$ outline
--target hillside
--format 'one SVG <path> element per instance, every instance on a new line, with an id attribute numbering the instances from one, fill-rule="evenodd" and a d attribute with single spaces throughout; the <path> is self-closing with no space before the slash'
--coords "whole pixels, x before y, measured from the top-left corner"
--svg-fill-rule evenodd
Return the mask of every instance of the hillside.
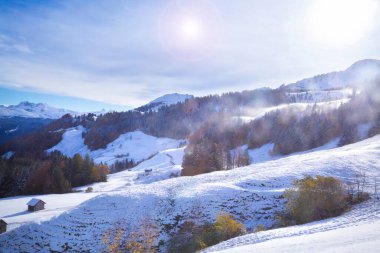
<path id="1" fill-rule="evenodd" d="M 0 146 L 0 154 L 7 156 L 0 162 L 7 165 L 0 170 L 1 184 L 8 186 L 3 190 L 4 197 L 31 192 L 46 202 L 46 209 L 35 213 L 25 212 L 25 205 L 31 196 L 6 197 L 0 200 L 0 217 L 8 223 L 10 232 L 0 235 L 1 252 L 34 251 L 80 252 L 105 250 L 101 240 L 111 229 L 123 225 L 130 233 L 133 227 L 140 227 L 144 220 L 149 219 L 159 230 L 159 252 L 166 252 L 170 238 L 176 234 L 180 226 L 189 220 L 196 219 L 200 222 L 212 222 L 219 212 L 228 212 L 245 225 L 250 233 L 259 225 L 270 227 L 275 226 L 277 213 L 284 208 L 284 189 L 290 187 L 294 180 L 309 175 L 333 176 L 347 182 L 354 182 L 364 172 L 368 179 L 366 183 L 367 191 L 373 191 L 374 178 L 380 176 L 380 164 L 377 159 L 380 154 L 380 102 L 379 97 L 380 83 L 361 80 L 363 84 L 360 90 L 348 83 L 342 89 L 326 90 L 316 90 L 292 89 L 282 86 L 276 89 L 269 88 L 202 97 L 193 97 L 151 110 L 143 111 L 111 112 L 100 115 L 90 114 L 78 116 L 68 114 L 45 125 L 33 133 L 11 139 Z M 380 210 L 378 204 L 363 204 L 341 217 L 308 225 L 278 229 L 260 233 L 258 241 L 256 234 L 237 238 L 208 249 L 212 251 L 254 249 L 267 239 L 280 240 L 288 236 L 293 237 L 309 235 L 299 249 L 305 249 L 308 240 L 317 240 L 313 235 L 318 231 L 332 237 L 336 236 L 335 230 L 345 230 L 349 235 L 356 236 L 351 226 L 365 227 L 372 222 L 378 223 Z M 104 182 L 108 164 L 113 174 L 108 175 L 108 181 Z M 362 69 L 363 62 L 349 69 Z M 70 192 L 59 195 L 48 192 Z M 324 238 L 324 245 L 329 245 L 329 239 Z M 373 238 L 365 233 L 362 238 Z M 88 173 L 94 179 L 85 178 Z"/>
<path id="2" fill-rule="evenodd" d="M 0 146 L 9 140 L 21 135 L 29 134 L 50 123 L 53 119 L 34 118 L 18 117 L 4 117 L 0 119 Z"/>
<path id="3" fill-rule="evenodd" d="M 160 239 L 166 241 L 168 235 L 176 231 L 177 226 L 195 210 L 201 210 L 200 220 L 212 220 L 219 211 L 226 210 L 233 214 L 250 229 L 260 224 L 271 226 L 275 220 L 275 213 L 283 208 L 283 201 L 281 195 L 285 187 L 289 187 L 294 179 L 302 177 L 306 174 L 313 175 L 328 175 L 340 178 L 346 181 L 354 181 L 358 173 L 365 172 L 369 179 L 379 176 L 380 163 L 376 162 L 380 153 L 379 135 L 375 137 L 347 146 L 330 150 L 324 150 L 291 156 L 228 171 L 218 172 L 192 177 L 182 177 L 146 184 L 141 184 L 127 176 L 128 171 L 118 173 L 119 186 L 109 188 L 105 186 L 115 186 L 113 181 L 99 184 L 97 197 L 93 198 L 94 194 L 78 193 L 78 199 L 82 196 L 91 199 L 76 207 L 74 203 L 70 204 L 73 195 L 67 194 L 69 211 L 40 223 L 28 223 L 0 236 L 0 241 L 4 252 L 20 251 L 33 249 L 46 251 L 50 250 L 61 251 L 68 248 L 72 253 L 81 250 L 93 250 L 100 251 L 102 247 L 101 240 L 103 233 L 118 222 L 123 222 L 130 225 L 139 223 L 143 217 L 149 216 L 160 228 Z M 377 220 L 378 205 L 369 204 L 372 211 L 368 212 L 368 205 L 364 204 L 342 218 L 336 218 L 344 221 L 346 216 L 351 222 L 350 214 L 360 219 L 361 215 L 367 216 L 369 222 Z M 18 209 L 13 208 L 5 210 L 9 215 L 1 214 L 14 222 L 25 217 Z M 26 198 L 1 199 L 8 203 L 24 202 Z M 372 191 L 374 182 L 369 180 L 367 190 Z M 26 214 L 30 217 L 45 214 L 41 212 L 40 214 Z M 338 225 L 333 218 L 332 224 Z M 64 194 L 62 201 L 66 198 Z"/>
<path id="4" fill-rule="evenodd" d="M 380 241 L 379 237 L 380 233 L 380 209 L 379 200 L 377 199 L 356 207 L 347 213 L 339 217 L 300 226 L 289 227 L 266 231 L 235 238 L 212 247 L 202 252 L 227 253 L 253 252 L 264 253 L 274 253 L 281 252 L 285 253 L 322 252 L 372 252 L 379 245 Z"/>

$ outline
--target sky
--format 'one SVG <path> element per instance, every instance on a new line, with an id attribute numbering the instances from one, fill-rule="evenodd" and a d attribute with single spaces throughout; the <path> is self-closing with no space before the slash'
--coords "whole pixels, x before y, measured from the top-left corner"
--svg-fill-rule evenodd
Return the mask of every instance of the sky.
<path id="1" fill-rule="evenodd" d="M 198 96 L 265 87 L 276 87 L 318 74 L 345 69 L 358 60 L 369 58 L 380 59 L 380 23 L 377 19 L 380 13 L 380 0 L 265 0 L 195 0 L 191 1 L 173 0 L 141 0 L 137 1 L 119 0 L 49 0 L 24 1 L 0 0 L 0 104 L 16 104 L 22 101 L 41 102 L 78 111 L 94 111 L 102 108 L 120 110 L 137 107 L 165 94 L 179 92 Z"/>

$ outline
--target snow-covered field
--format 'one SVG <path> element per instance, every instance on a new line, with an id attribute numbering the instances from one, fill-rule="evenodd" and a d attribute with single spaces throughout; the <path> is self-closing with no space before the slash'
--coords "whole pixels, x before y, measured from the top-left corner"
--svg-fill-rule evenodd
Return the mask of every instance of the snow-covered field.
<path id="1" fill-rule="evenodd" d="M 103 183 L 94 183 L 94 184 L 76 188 L 74 193 L 60 194 L 37 195 L 31 196 L 20 196 L 4 198 L 0 199 L 0 218 L 5 220 L 8 224 L 8 230 L 12 230 L 26 223 L 33 222 L 41 222 L 52 218 L 60 214 L 77 206 L 85 201 L 104 193 L 117 192 L 122 192 L 127 191 L 130 186 L 136 184 L 143 184 L 163 180 L 178 175 L 181 169 L 182 159 L 184 148 L 171 149 L 160 152 L 148 160 L 141 163 L 133 169 L 120 172 L 108 175 L 108 181 Z M 44 210 L 32 213 L 27 211 L 27 203 L 32 197 L 41 199 L 46 202 Z M 87 194 L 85 191 L 90 186 L 93 188 L 93 192 Z M 145 173 L 145 168 L 153 170 L 148 174 Z"/>
<path id="2" fill-rule="evenodd" d="M 101 251 L 102 247 L 101 240 L 103 233 L 118 222 L 124 222 L 129 225 L 138 224 L 141 219 L 148 217 L 154 221 L 161 231 L 160 238 L 165 241 L 169 233 L 174 232 L 179 223 L 195 210 L 201 210 L 200 219 L 211 221 L 219 211 L 226 211 L 233 214 L 251 230 L 260 225 L 271 226 L 275 220 L 275 212 L 283 208 L 282 191 L 291 185 L 294 179 L 309 175 L 329 175 L 352 181 L 358 173 L 365 172 L 369 180 L 369 186 L 374 183 L 370 180 L 380 175 L 380 135 L 361 142 L 339 148 L 297 154 L 271 161 L 263 162 L 228 171 L 223 171 L 191 177 L 181 177 L 158 181 L 163 174 L 179 171 L 183 149 L 171 149 L 160 152 L 131 171 L 124 171 L 110 176 L 108 183 L 93 184 L 95 193 L 78 193 L 40 196 L 47 204 L 47 210 L 33 214 L 25 214 L 25 204 L 31 197 L 17 197 L 0 200 L 0 210 L 7 209 L 7 211 L 1 211 L 0 215 L 16 227 L 16 223 L 26 217 L 26 223 L 0 236 L 1 251 L 6 252 L 63 250 L 68 249 L 75 252 L 84 251 Z M 379 204 L 372 202 L 358 207 L 344 216 L 318 223 L 269 231 L 246 236 L 242 244 L 235 243 L 229 244 L 233 246 L 258 245 L 255 240 L 261 235 L 274 239 L 273 252 L 278 252 L 275 247 L 281 243 L 291 245 L 292 237 L 298 243 L 297 236 L 306 247 L 308 241 L 316 240 L 309 231 L 330 233 L 323 237 L 325 249 L 329 244 L 329 235 L 334 239 L 337 235 L 332 228 L 343 229 L 351 238 L 355 238 L 355 229 L 351 228 L 359 220 L 358 227 L 371 228 L 379 224 Z M 68 204 L 62 209 L 64 212 L 57 216 L 57 212 L 46 219 L 38 219 L 49 212 L 53 214 L 66 200 Z M 374 234 L 379 237 L 378 229 L 363 235 L 372 245 L 379 242 L 372 239 Z M 222 246 L 214 250 L 226 250 L 229 246 Z M 152 172 L 145 175 L 145 168 L 151 168 Z M 322 226 L 330 226 L 331 229 L 318 229 Z M 284 239 L 288 234 L 289 242 Z M 240 252 L 247 252 L 241 248 Z M 367 190 L 374 189 L 370 186 Z"/>
<path id="3" fill-rule="evenodd" d="M 136 162 L 140 162 L 156 154 L 161 151 L 169 149 L 178 148 L 185 140 L 176 140 L 168 138 L 159 138 L 147 135 L 140 131 L 129 132 L 121 135 L 115 140 L 108 144 L 106 148 L 92 151 L 85 145 L 82 134 L 87 130 L 82 126 L 70 128 L 65 130 L 61 142 L 46 151 L 50 152 L 56 150 L 67 156 L 72 157 L 77 153 L 83 156 L 89 154 L 91 158 L 93 158 L 96 163 L 106 163 L 110 165 L 117 161 L 122 161 L 126 159 Z"/>

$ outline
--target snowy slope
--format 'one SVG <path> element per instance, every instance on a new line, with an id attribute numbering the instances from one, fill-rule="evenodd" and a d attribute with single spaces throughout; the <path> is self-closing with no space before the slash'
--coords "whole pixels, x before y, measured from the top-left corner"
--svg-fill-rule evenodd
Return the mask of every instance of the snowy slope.
<path id="1" fill-rule="evenodd" d="M 277 229 L 251 234 L 239 237 L 223 242 L 218 245 L 211 247 L 202 252 L 233 253 L 249 252 L 262 253 L 302 253 L 307 252 L 314 253 L 357 252 L 375 252 L 380 245 L 380 200 L 373 200 L 355 207 L 350 211 L 342 216 L 308 224 Z"/>
<path id="2" fill-rule="evenodd" d="M 260 224 L 267 226 L 272 225 L 275 219 L 275 212 L 282 209 L 283 203 L 281 195 L 285 187 L 289 187 L 294 179 L 302 177 L 306 174 L 315 175 L 330 175 L 352 181 L 359 172 L 366 172 L 369 179 L 380 175 L 380 136 L 376 136 L 358 143 L 334 149 L 317 151 L 303 154 L 299 154 L 271 161 L 256 164 L 228 171 L 222 171 L 191 177 L 181 177 L 147 184 L 132 184 L 138 181 L 133 180 L 131 185 L 124 185 L 89 200 L 59 216 L 38 224 L 26 224 L 0 236 L 0 244 L 5 252 L 10 252 L 28 250 L 38 250 L 47 251 L 51 249 L 62 251 L 63 247 L 70 247 L 72 252 L 80 250 L 102 251 L 101 238 L 104 231 L 113 226 L 117 222 L 126 222 L 130 225 L 138 224 L 143 217 L 151 217 L 159 227 L 161 231 L 160 239 L 167 240 L 167 233 L 173 232 L 178 224 L 178 217 L 187 217 L 195 209 L 202 211 L 201 219 L 212 221 L 216 214 L 223 210 L 232 213 L 250 229 Z M 357 209 L 360 214 L 378 217 L 378 205 L 370 204 L 371 210 L 364 208 Z M 123 175 L 141 173 L 137 171 L 125 171 Z M 347 218 L 346 223 L 352 223 L 352 218 Z M 156 159 L 163 161 L 162 157 Z M 333 220 L 331 227 L 335 224 Z"/>
<path id="3" fill-rule="evenodd" d="M 37 118 L 41 118 L 56 119 L 61 117 L 66 114 L 70 114 L 74 115 L 77 114 L 76 112 L 64 109 L 60 109 L 46 105 L 48 104 L 38 103 L 22 102 L 17 105 L 12 105 L 8 106 L 0 105 L 0 117 L 16 117 Z"/>
<path id="4" fill-rule="evenodd" d="M 89 154 L 91 158 L 93 158 L 96 163 L 106 163 L 110 165 L 117 161 L 122 161 L 126 159 L 131 160 L 137 163 L 152 156 L 161 151 L 169 149 L 178 148 L 184 140 L 176 140 L 168 138 L 158 138 L 153 136 L 147 135 L 140 131 L 129 132 L 121 135 L 115 140 L 107 145 L 106 149 L 100 149 L 92 151 L 85 145 L 82 134 L 87 130 L 82 126 L 66 129 L 63 135 L 61 142 L 46 151 L 50 152 L 55 150 L 59 151 L 65 155 L 71 157 L 78 153 L 83 156 Z"/>
<path id="5" fill-rule="evenodd" d="M 182 160 L 184 148 L 177 149 L 170 149 L 162 151 L 157 154 L 150 159 L 142 162 L 136 167 L 132 169 L 108 175 L 108 182 L 100 183 L 96 183 L 89 185 L 75 188 L 76 192 L 64 194 L 55 194 L 28 196 L 20 196 L 4 198 L 0 199 L 0 218 L 4 219 L 8 224 L 8 231 L 16 228 L 24 224 L 32 222 L 40 222 L 48 220 L 64 212 L 74 208 L 85 201 L 95 197 L 104 193 L 119 192 L 126 192 L 130 186 L 140 184 L 145 184 L 167 179 L 171 177 L 176 176 L 181 169 Z M 31 213 L 26 211 L 26 204 L 32 197 L 41 199 L 46 202 L 45 209 L 42 211 Z M 93 187 L 93 193 L 84 193 L 88 186 Z M 145 175 L 144 169 L 151 169 L 152 171 L 149 175 Z"/>
<path id="6" fill-rule="evenodd" d="M 359 88 L 367 83 L 377 79 L 380 77 L 380 60 L 370 59 L 362 60 L 355 63 L 345 70 L 338 72 L 333 72 L 316 76 L 299 81 L 285 86 L 287 89 L 295 91 L 316 90 L 332 90 L 345 88 L 348 86 L 355 87 L 355 86 Z"/>

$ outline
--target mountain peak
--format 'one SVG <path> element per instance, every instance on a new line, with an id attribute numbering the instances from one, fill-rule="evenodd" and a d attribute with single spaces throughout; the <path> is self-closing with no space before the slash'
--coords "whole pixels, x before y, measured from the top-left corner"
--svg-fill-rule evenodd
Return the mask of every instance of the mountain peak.
<path id="1" fill-rule="evenodd" d="M 153 100 L 147 104 L 137 108 L 135 109 L 141 112 L 146 112 L 150 110 L 155 111 L 157 111 L 160 107 L 165 106 L 167 106 L 178 103 L 183 102 L 187 99 L 189 99 L 193 98 L 193 95 L 176 93 L 172 93 L 170 94 L 166 94 L 157 98 Z"/>
<path id="2" fill-rule="evenodd" d="M 188 94 L 170 93 L 172 94 L 166 94 L 162 96 L 157 98 L 147 104 L 159 103 L 160 102 L 165 103 L 165 105 L 175 104 L 176 103 L 185 101 L 187 99 L 193 98 L 193 96 Z"/>
<path id="3" fill-rule="evenodd" d="M 380 60 L 374 59 L 365 59 L 357 61 L 350 66 L 347 70 L 354 69 L 363 68 L 372 67 L 379 68 L 380 70 Z"/>
<path id="4" fill-rule="evenodd" d="M 315 76 L 313 77 L 304 79 L 292 84 L 287 85 L 286 88 L 292 91 L 324 90 L 328 90 L 341 89 L 347 87 L 356 87 L 370 83 L 380 78 L 380 60 L 374 59 L 364 59 L 354 63 L 344 71 L 332 72 Z"/>

